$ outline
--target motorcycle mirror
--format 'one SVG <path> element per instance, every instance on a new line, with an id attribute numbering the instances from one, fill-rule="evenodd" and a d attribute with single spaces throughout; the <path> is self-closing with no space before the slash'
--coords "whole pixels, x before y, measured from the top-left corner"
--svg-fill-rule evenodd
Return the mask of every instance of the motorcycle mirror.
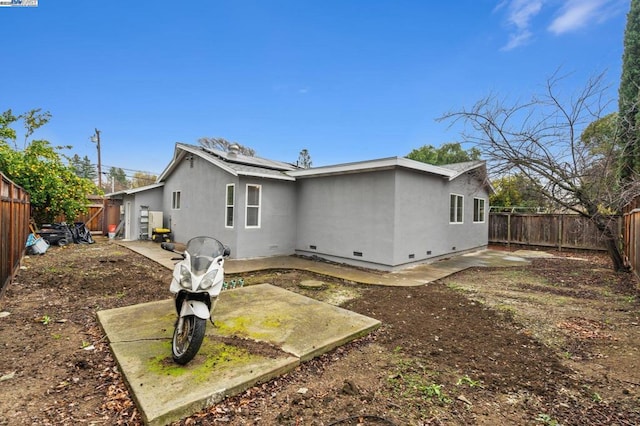
<path id="1" fill-rule="evenodd" d="M 224 246 L 223 256 L 226 257 L 230 256 L 231 252 L 230 248 L 228 246 Z"/>
<path id="2" fill-rule="evenodd" d="M 172 243 L 162 242 L 161 244 L 161 248 L 168 251 L 172 251 L 172 253 L 175 249 L 175 245 Z"/>

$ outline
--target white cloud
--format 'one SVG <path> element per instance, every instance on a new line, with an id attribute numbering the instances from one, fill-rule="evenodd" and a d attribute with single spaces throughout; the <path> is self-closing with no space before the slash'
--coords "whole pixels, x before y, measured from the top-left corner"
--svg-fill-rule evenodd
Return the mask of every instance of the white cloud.
<path id="1" fill-rule="evenodd" d="M 498 11 L 505 12 L 507 25 L 510 29 L 509 41 L 501 50 L 511 50 L 529 43 L 535 35 L 535 29 L 533 23 L 534 19 L 540 15 L 543 8 L 548 9 L 556 9 L 553 20 L 547 27 L 548 31 L 555 35 L 561 35 L 584 27 L 591 24 L 597 24 L 621 13 L 628 8 L 628 0 L 500 0 L 498 4 L 494 9 L 494 14 Z"/>
<path id="2" fill-rule="evenodd" d="M 529 27 L 531 19 L 535 17 L 541 10 L 543 2 L 540 0 L 513 0 L 509 5 L 509 14 L 508 19 L 509 23 L 514 24 L 519 31 Z"/>
<path id="3" fill-rule="evenodd" d="M 515 33 L 510 34 L 509 38 L 509 42 L 504 46 L 500 49 L 507 51 L 526 44 L 532 36 L 532 32 L 528 31 L 522 31 Z"/>
<path id="4" fill-rule="evenodd" d="M 558 35 L 578 29 L 585 26 L 593 21 L 600 22 L 611 15 L 611 0 L 567 0 L 560 10 L 560 14 L 555 18 L 547 29 L 554 34 Z"/>
<path id="5" fill-rule="evenodd" d="M 542 0 L 512 0 L 508 1 L 504 0 L 493 11 L 507 7 L 507 21 L 511 27 L 514 27 L 514 31 L 509 35 L 509 42 L 501 50 L 510 50 L 525 44 L 530 40 L 533 34 L 530 30 L 531 24 L 531 20 L 541 11 L 544 1 Z"/>

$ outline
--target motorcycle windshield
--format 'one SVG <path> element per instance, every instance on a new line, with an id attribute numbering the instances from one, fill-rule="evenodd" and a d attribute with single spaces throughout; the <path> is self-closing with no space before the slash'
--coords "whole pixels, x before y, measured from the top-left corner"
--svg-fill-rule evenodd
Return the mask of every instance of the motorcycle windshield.
<path id="1" fill-rule="evenodd" d="M 207 271 L 215 259 L 223 255 L 224 251 L 224 245 L 215 239 L 210 237 L 195 237 L 188 241 L 186 248 L 190 258 L 191 272 L 196 275 L 202 275 Z"/>

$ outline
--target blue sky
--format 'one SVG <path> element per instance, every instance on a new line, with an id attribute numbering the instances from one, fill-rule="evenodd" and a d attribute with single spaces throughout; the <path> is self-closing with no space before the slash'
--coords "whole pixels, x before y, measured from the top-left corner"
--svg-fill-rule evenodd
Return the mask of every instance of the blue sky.
<path id="1" fill-rule="evenodd" d="M 414 0 L 232 1 L 196 0 L 186 2 L 99 0 L 39 0 L 38 7 L 0 7 L 3 76 L 0 80 L 0 111 L 11 108 L 17 114 L 37 107 L 51 112 L 54 118 L 34 136 L 56 143 L 73 145 L 71 152 L 97 160 L 96 145 L 89 140 L 95 128 L 101 129 L 102 165 L 160 173 L 171 159 L 175 142 L 197 144 L 198 137 L 222 137 L 255 149 L 258 156 L 295 163 L 301 148 L 309 149 L 314 166 L 405 155 L 415 148 L 460 140 L 459 131 L 434 120 L 446 112 L 468 107 L 491 92 L 515 99 L 528 99 L 557 68 L 572 75 L 563 81 L 562 91 L 568 93 L 583 85 L 588 77 L 605 71 L 615 109 L 629 0 L 475 0 L 441 1 Z"/>

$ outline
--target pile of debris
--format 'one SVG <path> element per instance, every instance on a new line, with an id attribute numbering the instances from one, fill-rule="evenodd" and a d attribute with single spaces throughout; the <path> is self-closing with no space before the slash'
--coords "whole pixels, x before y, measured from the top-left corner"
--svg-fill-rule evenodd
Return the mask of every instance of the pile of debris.
<path id="1" fill-rule="evenodd" d="M 31 232 L 27 239 L 26 245 L 28 254 L 44 254 L 48 250 L 49 246 L 54 245 L 63 246 L 73 242 L 77 244 L 90 244 L 94 243 L 92 236 L 90 231 L 84 222 L 77 222 L 72 225 L 70 225 L 65 222 L 50 224 L 43 224 L 41 228 L 36 231 L 34 224 L 30 225 Z"/>

